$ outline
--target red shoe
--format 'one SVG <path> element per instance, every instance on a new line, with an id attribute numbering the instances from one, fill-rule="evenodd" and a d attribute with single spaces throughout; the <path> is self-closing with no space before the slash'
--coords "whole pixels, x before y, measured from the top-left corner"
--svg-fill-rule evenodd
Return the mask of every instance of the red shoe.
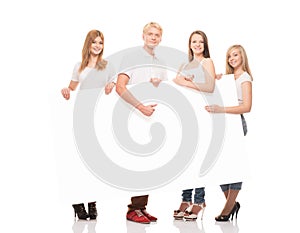
<path id="1" fill-rule="evenodd" d="M 149 214 L 146 210 L 147 209 L 143 209 L 141 210 L 143 214 L 143 215 L 147 217 L 151 222 L 156 222 L 157 220 L 157 218 Z"/>
<path id="2" fill-rule="evenodd" d="M 131 221 L 144 224 L 149 224 L 150 222 L 150 220 L 143 214 L 141 210 L 134 210 L 127 212 L 126 218 Z"/>

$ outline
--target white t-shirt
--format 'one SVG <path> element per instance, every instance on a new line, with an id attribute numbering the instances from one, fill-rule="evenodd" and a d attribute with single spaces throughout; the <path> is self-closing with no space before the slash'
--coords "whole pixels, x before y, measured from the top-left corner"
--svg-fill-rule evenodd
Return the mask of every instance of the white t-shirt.
<path id="1" fill-rule="evenodd" d="M 107 63 L 106 68 L 102 70 L 98 70 L 94 68 L 86 67 L 83 71 L 79 73 L 78 71 L 80 67 L 81 63 L 82 62 L 78 62 L 74 67 L 71 81 L 75 81 L 80 83 L 80 89 L 102 88 L 109 82 L 115 81 L 116 77 L 115 70 L 113 66 L 112 66 L 110 62 Z"/>
<path id="2" fill-rule="evenodd" d="M 243 103 L 242 90 L 242 83 L 247 82 L 247 81 L 252 83 L 252 80 L 250 75 L 246 72 L 243 73 L 239 76 L 241 77 L 239 77 L 235 80 L 237 91 L 237 95 L 239 104 L 242 104 Z"/>
<path id="3" fill-rule="evenodd" d="M 140 47 L 133 51 L 129 54 L 125 56 L 121 65 L 121 72 L 118 73 L 123 73 L 127 75 L 130 79 L 128 84 L 134 84 L 144 82 L 149 82 L 151 78 L 158 78 L 162 80 L 167 80 L 167 73 L 164 62 L 160 59 L 154 55 L 153 56 L 146 52 L 144 48 Z"/>

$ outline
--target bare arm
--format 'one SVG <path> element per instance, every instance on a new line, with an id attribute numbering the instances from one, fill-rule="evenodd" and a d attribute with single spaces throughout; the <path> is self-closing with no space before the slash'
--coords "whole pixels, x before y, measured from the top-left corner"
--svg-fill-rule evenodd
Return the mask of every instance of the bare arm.
<path id="1" fill-rule="evenodd" d="M 70 91 L 75 91 L 79 83 L 79 82 L 71 80 L 69 86 L 67 88 L 63 88 L 61 91 L 62 94 L 65 99 L 68 100 L 70 99 Z"/>
<path id="2" fill-rule="evenodd" d="M 203 64 L 203 68 L 205 79 L 205 83 L 196 83 L 197 89 L 202 92 L 206 92 L 211 93 L 214 91 L 215 85 L 215 79 L 216 75 L 215 72 L 215 68 L 212 59 L 204 59 Z"/>
<path id="3" fill-rule="evenodd" d="M 129 77 L 125 74 L 121 73 L 123 74 L 119 74 L 116 85 L 116 91 L 120 97 L 124 98 L 123 99 L 134 107 L 138 109 L 141 113 L 147 116 L 151 116 L 155 110 L 155 108 L 156 104 L 152 105 L 148 105 L 146 106 L 144 105 L 133 96 L 131 92 L 127 89 L 126 85 L 127 85 L 129 81 Z"/>
<path id="4" fill-rule="evenodd" d="M 243 103 L 237 106 L 233 106 L 225 107 L 216 105 L 206 106 L 205 108 L 208 112 L 221 113 L 240 114 L 247 113 L 251 111 L 252 103 L 252 83 L 248 81 L 247 81 L 243 83 L 242 83 Z"/>
<path id="5" fill-rule="evenodd" d="M 203 63 L 203 67 L 205 79 L 205 83 L 196 83 L 180 75 L 178 71 L 176 78 L 174 80 L 175 83 L 179 85 L 194 89 L 198 91 L 203 92 L 211 93 L 214 91 L 215 85 L 215 77 L 216 77 L 214 65 L 211 59 L 205 59 Z"/>

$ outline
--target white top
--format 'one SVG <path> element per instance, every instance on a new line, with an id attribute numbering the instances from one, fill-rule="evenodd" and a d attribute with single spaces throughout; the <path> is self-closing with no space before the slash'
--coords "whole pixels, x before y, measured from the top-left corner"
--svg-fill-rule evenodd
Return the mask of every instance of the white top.
<path id="1" fill-rule="evenodd" d="M 134 84 L 144 82 L 149 82 L 151 78 L 158 78 L 162 80 L 167 80 L 167 73 L 164 62 L 156 56 L 153 56 L 146 52 L 144 48 L 140 47 L 134 51 L 130 51 L 130 54 L 125 56 L 121 65 L 121 72 L 127 75 L 130 79 L 128 84 Z"/>
<path id="2" fill-rule="evenodd" d="M 182 72 L 184 76 L 193 75 L 193 82 L 198 83 L 204 83 L 205 81 L 205 77 L 203 67 L 203 59 L 198 66 L 198 67 L 193 68 L 189 68 L 186 66 L 190 63 L 188 63 L 185 65 L 184 66 L 181 72 Z"/>
<path id="3" fill-rule="evenodd" d="M 81 63 L 82 62 L 78 62 L 74 67 L 71 81 L 75 81 L 81 83 L 80 88 L 81 89 L 101 88 L 105 87 L 106 84 L 115 80 L 115 70 L 113 66 L 108 61 L 106 68 L 102 70 L 98 70 L 94 68 L 86 67 L 80 74 L 78 71 L 80 67 Z"/>
<path id="4" fill-rule="evenodd" d="M 251 82 L 252 84 L 252 80 L 250 75 L 246 72 L 242 73 L 235 81 L 237 90 L 237 95 L 239 104 L 242 104 L 243 103 L 242 90 L 242 83 L 247 82 Z"/>

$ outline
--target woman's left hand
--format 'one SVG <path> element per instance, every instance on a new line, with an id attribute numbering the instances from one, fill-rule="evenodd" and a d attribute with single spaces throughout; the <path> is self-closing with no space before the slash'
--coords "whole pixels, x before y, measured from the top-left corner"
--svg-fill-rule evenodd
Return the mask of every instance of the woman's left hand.
<path id="1" fill-rule="evenodd" d="M 110 94 L 113 89 L 115 85 L 115 83 L 113 82 L 109 83 L 105 86 L 105 93 L 106 95 Z"/>
<path id="2" fill-rule="evenodd" d="M 217 105 L 208 105 L 210 106 L 205 106 L 205 108 L 208 112 L 215 113 L 225 113 L 225 111 L 224 107 Z"/>

